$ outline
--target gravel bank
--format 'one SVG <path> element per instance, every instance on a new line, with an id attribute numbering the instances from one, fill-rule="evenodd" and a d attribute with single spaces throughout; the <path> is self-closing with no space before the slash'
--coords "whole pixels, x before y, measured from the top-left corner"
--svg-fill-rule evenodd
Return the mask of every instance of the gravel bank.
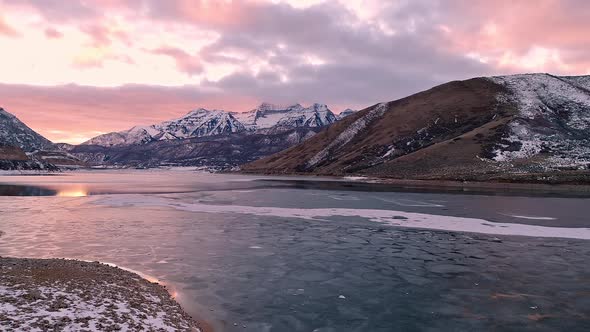
<path id="1" fill-rule="evenodd" d="M 196 323 L 171 297 L 164 287 L 156 283 L 152 283 L 131 272 L 97 262 L 88 262 L 60 259 L 32 259 L 0 257 L 0 330 L 41 331 L 201 331 Z"/>

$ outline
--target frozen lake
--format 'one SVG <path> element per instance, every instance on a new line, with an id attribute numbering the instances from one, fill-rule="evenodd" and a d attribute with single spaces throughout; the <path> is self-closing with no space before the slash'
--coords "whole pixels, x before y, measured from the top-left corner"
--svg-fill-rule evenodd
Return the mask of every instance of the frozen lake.
<path id="1" fill-rule="evenodd" d="M 49 258 L 62 257 L 110 262 L 159 279 L 173 289 L 179 301 L 191 313 L 225 331 L 310 331 L 517 330 L 521 331 L 588 330 L 590 326 L 590 199 L 582 198 L 452 193 L 439 191 L 428 192 L 374 185 L 357 184 L 322 178 L 216 175 L 186 171 L 78 171 L 56 176 L 0 176 L 0 256 Z"/>

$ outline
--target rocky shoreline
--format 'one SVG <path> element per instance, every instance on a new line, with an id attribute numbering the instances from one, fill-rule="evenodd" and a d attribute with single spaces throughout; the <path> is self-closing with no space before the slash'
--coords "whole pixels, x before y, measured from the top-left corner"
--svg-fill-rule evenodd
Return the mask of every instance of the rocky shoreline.
<path id="1" fill-rule="evenodd" d="M 0 330 L 45 331 L 117 331 L 121 330 L 142 331 L 204 331 L 195 320 L 188 315 L 170 295 L 164 286 L 146 280 L 134 273 L 112 266 L 96 262 L 60 259 L 37 259 L 0 257 Z"/>

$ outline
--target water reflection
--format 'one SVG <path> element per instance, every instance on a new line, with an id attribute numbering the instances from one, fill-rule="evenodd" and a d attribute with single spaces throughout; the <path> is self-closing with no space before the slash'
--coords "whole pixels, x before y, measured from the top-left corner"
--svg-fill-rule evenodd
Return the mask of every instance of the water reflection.
<path id="1" fill-rule="evenodd" d="M 526 196 L 589 197 L 590 193 L 581 191 L 563 192 L 556 192 L 518 188 L 499 187 L 489 188 L 444 187 L 433 185 L 428 187 L 396 184 L 354 182 L 329 178 L 283 178 L 279 177 L 263 178 L 227 174 L 217 175 L 181 172 L 123 172 L 81 173 L 73 173 L 66 176 L 54 177 L 28 176 L 5 178 L 0 178 L 0 196 L 44 196 L 83 197 L 95 195 L 118 194 L 171 194 L 203 192 L 236 191 L 242 190 L 287 189 L 350 192 L 393 193 L 438 193 L 463 195 L 467 193 L 471 196 L 475 194 L 490 196 Z"/>
<path id="2" fill-rule="evenodd" d="M 71 197 L 84 197 L 89 195 L 89 191 L 87 187 L 81 186 L 67 186 L 52 188 L 34 186 L 20 185 L 0 185 L 0 196 L 48 196 Z"/>
<path id="3" fill-rule="evenodd" d="M 89 195 L 88 189 L 86 187 L 80 186 L 73 186 L 75 187 L 71 187 L 59 188 L 57 190 L 57 196 L 64 197 L 84 197 Z"/>
<path id="4" fill-rule="evenodd" d="M 56 190 L 45 188 L 33 186 L 13 185 L 0 185 L 0 196 L 54 196 L 58 193 Z"/>

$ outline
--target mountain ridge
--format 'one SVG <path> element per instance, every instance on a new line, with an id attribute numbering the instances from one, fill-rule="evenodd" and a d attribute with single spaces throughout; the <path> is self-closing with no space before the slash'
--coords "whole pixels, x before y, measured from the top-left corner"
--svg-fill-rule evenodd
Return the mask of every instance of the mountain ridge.
<path id="1" fill-rule="evenodd" d="M 259 130 L 264 130 L 274 133 L 299 127 L 308 127 L 313 128 L 325 126 L 337 121 L 336 115 L 324 104 L 314 104 L 307 108 L 297 104 L 285 107 L 276 106 L 268 103 L 264 103 L 250 111 L 241 113 L 235 112 L 228 112 L 221 110 L 209 110 L 201 108 L 190 111 L 182 117 L 147 126 L 135 126 L 128 130 L 103 134 L 86 141 L 81 145 L 98 145 L 107 147 L 114 146 L 145 144 L 151 142 L 165 140 L 173 140 L 250 132 L 255 132 Z"/>
<path id="2" fill-rule="evenodd" d="M 26 152 L 31 152 L 37 150 L 49 148 L 53 147 L 53 143 L 30 128 L 11 113 L 7 112 L 4 108 L 0 107 L 0 142 L 4 145 L 9 145 L 18 147 Z"/>
<path id="3" fill-rule="evenodd" d="M 489 178 L 504 173 L 545 173 L 558 170 L 588 169 L 590 162 L 590 76 L 559 77 L 547 74 L 519 74 L 521 75 L 484 77 L 446 83 L 425 91 L 394 101 L 376 104 L 347 117 L 324 130 L 308 141 L 279 153 L 243 166 L 243 172 L 264 173 L 294 173 L 330 175 L 359 175 L 400 178 L 445 179 Z"/>
<path id="4" fill-rule="evenodd" d="M 14 115 L 0 107 L 0 169 L 5 170 L 26 170 L 49 171 L 58 171 L 60 167 L 73 168 L 84 166 L 84 163 L 79 160 L 74 156 L 64 151 L 61 151 L 59 144 L 55 144 L 30 128 Z"/>

